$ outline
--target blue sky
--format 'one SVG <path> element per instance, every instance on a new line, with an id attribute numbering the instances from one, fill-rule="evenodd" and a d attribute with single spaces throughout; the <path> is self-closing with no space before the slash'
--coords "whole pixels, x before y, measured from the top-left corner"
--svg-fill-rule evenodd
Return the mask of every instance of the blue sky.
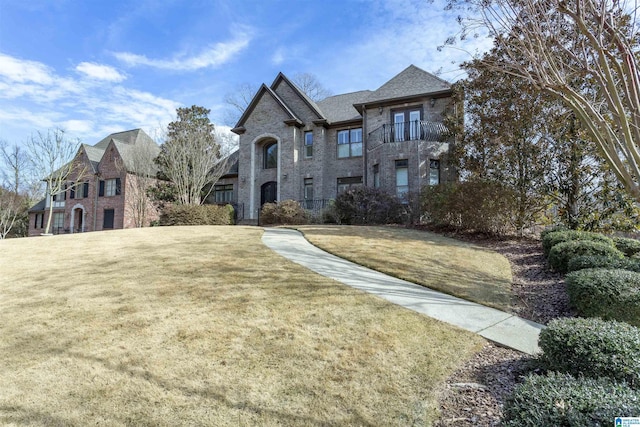
<path id="1" fill-rule="evenodd" d="M 155 138 L 174 117 L 176 107 L 198 105 L 211 109 L 210 119 L 222 129 L 225 121 L 225 96 L 242 84 L 270 84 L 280 71 L 289 76 L 304 72 L 312 73 L 334 94 L 376 88 L 412 63 L 452 82 L 462 77 L 457 64 L 470 58 L 470 52 L 487 50 L 491 43 L 486 39 L 476 39 L 459 49 L 437 50 L 437 46 L 458 30 L 455 12 L 444 12 L 444 1 L 408 0 L 271 0 L 253 1 L 233 0 L 187 1 L 139 0 L 0 0 L 0 139 L 19 144 L 36 132 L 59 127 L 86 143 L 93 144 L 110 133 L 141 127 Z"/>

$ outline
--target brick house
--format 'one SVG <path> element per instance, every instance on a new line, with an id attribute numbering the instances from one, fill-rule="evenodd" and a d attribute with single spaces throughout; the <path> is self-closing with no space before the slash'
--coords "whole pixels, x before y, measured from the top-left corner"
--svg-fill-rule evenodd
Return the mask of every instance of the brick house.
<path id="1" fill-rule="evenodd" d="M 349 188 L 363 185 L 380 188 L 402 197 L 427 185 L 456 179 L 456 173 L 446 162 L 445 155 L 449 149 L 442 122 L 444 111 L 452 107 L 452 89 L 449 83 L 415 66 L 411 65 L 374 91 L 366 90 L 329 97 L 316 103 L 280 72 L 270 86 L 262 85 L 232 131 L 239 135 L 238 165 L 234 175 L 227 176 L 215 186 L 214 198 L 238 203 L 243 206 L 245 219 L 256 219 L 263 203 L 291 199 L 308 204 L 335 198 L 337 194 Z"/>
<path id="2" fill-rule="evenodd" d="M 81 144 L 74 160 L 81 165 L 75 169 L 83 171 L 80 177 L 73 175 L 69 177 L 67 188 L 64 192 L 51 196 L 48 192 L 46 197 L 29 210 L 29 236 L 37 236 L 44 232 L 49 214 L 49 205 L 53 203 L 53 214 L 50 232 L 56 234 L 128 228 L 136 227 L 143 217 L 145 226 L 158 218 L 158 213 L 152 203 L 144 203 L 140 207 L 139 184 L 145 185 L 155 181 L 155 168 L 151 177 L 141 175 L 139 165 L 156 157 L 160 150 L 159 146 L 141 129 L 127 131 L 111 134 L 94 145 Z"/>

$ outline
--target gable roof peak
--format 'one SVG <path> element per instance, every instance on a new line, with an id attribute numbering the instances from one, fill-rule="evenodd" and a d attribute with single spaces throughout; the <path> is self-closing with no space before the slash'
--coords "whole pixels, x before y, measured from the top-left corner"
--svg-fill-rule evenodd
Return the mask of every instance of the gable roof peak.
<path id="1" fill-rule="evenodd" d="M 275 92 L 280 83 L 284 81 L 293 89 L 296 94 L 302 98 L 302 99 L 312 111 L 319 119 L 327 119 L 316 102 L 309 97 L 303 90 L 283 73 L 279 72 L 272 84 L 270 88 Z"/>
<path id="2" fill-rule="evenodd" d="M 411 64 L 372 93 L 364 103 L 372 103 L 390 100 L 446 91 L 451 89 L 450 83 L 412 64 Z"/>

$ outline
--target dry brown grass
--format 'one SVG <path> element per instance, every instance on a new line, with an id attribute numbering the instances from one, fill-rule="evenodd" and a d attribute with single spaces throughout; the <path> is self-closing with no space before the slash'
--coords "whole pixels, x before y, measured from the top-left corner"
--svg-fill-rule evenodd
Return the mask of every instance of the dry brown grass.
<path id="1" fill-rule="evenodd" d="M 357 263 L 393 276 L 472 301 L 507 311 L 511 310 L 511 289 L 512 277 L 510 264 L 505 257 L 495 252 L 467 243 L 423 231 L 390 227 L 317 225 L 315 226 L 296 226 L 311 243 L 327 251 Z"/>
<path id="2" fill-rule="evenodd" d="M 428 425 L 435 418 L 435 391 L 442 381 L 481 345 L 481 338 L 421 316 L 317 275 L 274 254 L 260 243 L 261 229 L 237 227 L 170 227 L 104 232 L 0 241 L 0 424 L 48 426 L 123 425 L 175 426 L 182 425 Z"/>

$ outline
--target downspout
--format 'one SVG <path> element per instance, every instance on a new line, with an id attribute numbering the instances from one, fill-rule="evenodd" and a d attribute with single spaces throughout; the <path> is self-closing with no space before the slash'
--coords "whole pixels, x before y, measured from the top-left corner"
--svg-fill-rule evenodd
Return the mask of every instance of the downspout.
<path id="1" fill-rule="evenodd" d="M 93 230 L 91 231 L 96 231 L 97 221 L 97 207 L 98 203 L 99 183 L 99 178 L 98 174 L 95 174 L 94 197 L 93 212 Z"/>
<path id="2" fill-rule="evenodd" d="M 362 128 L 363 136 L 363 183 L 365 187 L 369 187 L 367 177 L 368 179 L 368 148 L 367 150 L 368 142 L 367 123 L 366 112 L 366 108 L 363 104 L 362 110 L 363 124 Z"/>

